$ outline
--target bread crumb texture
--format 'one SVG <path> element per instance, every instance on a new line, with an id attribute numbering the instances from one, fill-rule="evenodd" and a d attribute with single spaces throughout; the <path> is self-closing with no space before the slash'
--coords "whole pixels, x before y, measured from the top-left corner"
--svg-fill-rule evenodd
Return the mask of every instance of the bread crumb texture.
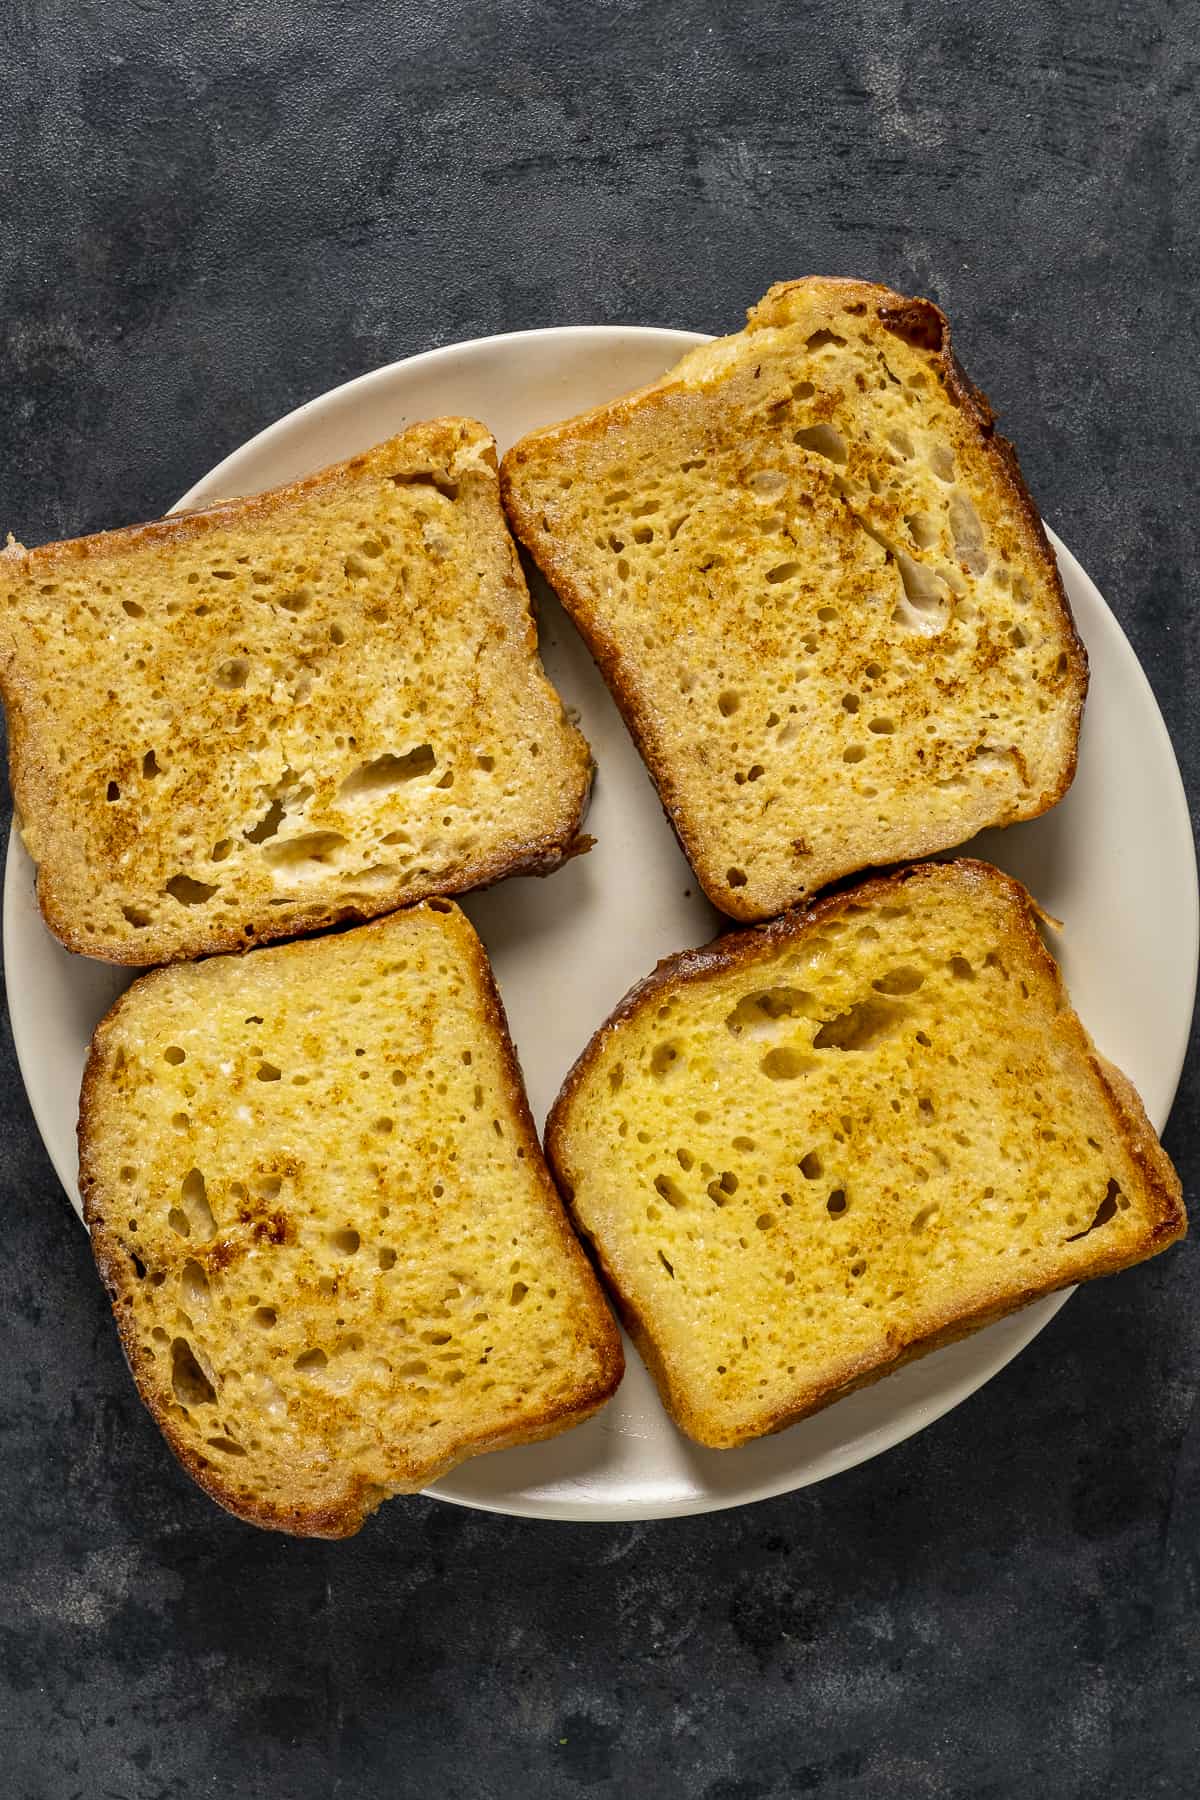
<path id="1" fill-rule="evenodd" d="M 345 1536 L 387 1495 L 419 1488 L 469 1454 L 547 1436 L 587 1418 L 614 1390 L 622 1371 L 619 1334 L 545 1169 L 481 945 L 452 903 L 434 900 L 374 925 L 326 938 L 157 972 L 136 982 L 97 1031 L 85 1080 L 81 1117 L 81 1188 L 94 1248 L 138 1387 L 182 1463 L 221 1504 L 253 1522 L 303 1534 Z"/>
<path id="2" fill-rule="evenodd" d="M 0 676 L 9 713 L 13 783 L 24 839 L 39 868 L 39 897 L 51 928 L 73 948 L 110 960 L 148 964 L 254 943 L 556 863 L 574 841 L 590 777 L 590 757 L 539 665 L 527 589 L 500 507 L 493 440 L 469 419 L 423 424 L 349 462 L 269 494 L 137 528 L 0 556 Z"/>
<path id="3" fill-rule="evenodd" d="M 657 385 L 515 445 L 503 462 L 504 497 L 515 526 L 584 632 L 624 711 L 707 895 L 729 915 L 749 919 L 772 916 L 842 874 L 961 843 L 981 828 L 1036 815 L 1057 800 L 1072 778 L 1087 669 L 1049 546 L 1008 446 L 992 433 L 990 412 L 950 355 L 948 326 L 936 307 L 867 283 L 810 279 L 777 286 L 750 313 L 745 331 L 693 351 Z"/>
<path id="4" fill-rule="evenodd" d="M 677 1421 L 700 1442 L 724 1448 L 789 1423 L 907 1360 L 1053 1289 L 1139 1261 L 1184 1232 L 1179 1184 L 1130 1086 L 1095 1055 L 1033 925 L 1025 890 L 985 865 L 962 862 L 875 880 L 763 931 L 736 934 L 664 964 L 597 1037 L 569 1079 L 548 1127 L 547 1149 Z"/>

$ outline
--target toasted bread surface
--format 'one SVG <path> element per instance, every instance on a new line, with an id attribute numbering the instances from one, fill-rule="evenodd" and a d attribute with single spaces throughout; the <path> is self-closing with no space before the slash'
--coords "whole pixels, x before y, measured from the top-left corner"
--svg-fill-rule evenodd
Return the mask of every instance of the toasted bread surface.
<path id="1" fill-rule="evenodd" d="M 616 1389 L 623 1367 L 619 1333 L 544 1166 L 485 950 L 454 904 L 438 899 L 342 934 L 156 971 L 136 981 L 97 1029 L 84 1079 L 80 1118 L 80 1185 L 98 1267 L 111 1296 L 123 1346 L 142 1397 L 183 1466 L 217 1502 L 252 1523 L 302 1535 L 345 1537 L 388 1495 L 419 1489 L 471 1454 L 546 1438 L 590 1416 Z"/>
<path id="2" fill-rule="evenodd" d="M 547 1126 L 547 1153 L 668 1408 L 682 1429 L 702 1444 L 725 1448 L 788 1425 L 862 1385 L 1053 1290 L 1122 1268 L 1164 1249 L 1187 1229 L 1179 1183 L 1130 1083 L 1095 1052 L 1039 934 L 1026 890 L 991 866 L 965 859 L 876 877 L 757 930 L 734 933 L 662 963 L 597 1034 L 567 1079 Z"/>
<path id="3" fill-rule="evenodd" d="M 749 314 L 746 330 L 692 351 L 655 385 L 517 443 L 502 462 L 502 487 L 509 518 L 585 636 L 625 716 L 706 894 L 726 914 L 751 921 L 776 914 L 843 874 L 959 845 L 981 828 L 1036 816 L 1063 795 L 1073 776 L 1087 668 L 1051 550 L 1009 445 L 994 432 L 991 411 L 954 360 L 947 321 L 935 306 L 864 282 L 811 278 L 775 286 Z"/>
<path id="4" fill-rule="evenodd" d="M 12 782 L 22 833 L 38 868 L 38 897 L 49 927 L 71 948 L 101 959 L 147 965 L 258 943 L 556 864 L 574 845 L 590 779 L 590 756 L 541 669 L 525 581 L 499 505 L 494 442 L 483 427 L 467 419 L 423 423 L 351 460 L 275 491 L 122 531 L 0 555 L 0 683 L 9 717 Z"/>

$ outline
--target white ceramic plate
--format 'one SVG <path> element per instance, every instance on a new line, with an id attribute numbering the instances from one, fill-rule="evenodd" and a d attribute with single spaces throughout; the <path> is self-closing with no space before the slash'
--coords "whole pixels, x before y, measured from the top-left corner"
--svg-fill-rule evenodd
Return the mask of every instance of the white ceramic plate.
<path id="1" fill-rule="evenodd" d="M 1079 563 L 1055 540 L 1060 566 L 1091 661 L 1092 681 L 1076 781 L 1065 801 L 1042 820 L 979 838 L 971 849 L 1019 876 L 1066 927 L 1059 950 L 1072 996 L 1102 1050 L 1131 1074 L 1157 1127 L 1164 1124 L 1181 1070 L 1193 1004 L 1198 937 L 1196 864 L 1181 777 L 1151 690 L 1119 626 Z M 711 937 L 719 921 L 700 895 L 628 736 L 582 644 L 552 598 L 540 592 L 543 656 L 563 699 L 577 707 L 600 768 L 588 823 L 597 847 L 547 880 L 515 879 L 465 902 L 491 953 L 539 1124 L 571 1062 L 626 989 L 663 955 Z M 1050 1319 L 1066 1296 L 1056 1296 L 918 1363 L 777 1436 L 729 1453 L 702 1452 L 672 1428 L 635 1353 L 617 1398 L 592 1422 L 551 1442 L 473 1460 L 430 1491 L 456 1503 L 516 1514 L 572 1519 L 633 1520 L 716 1509 L 776 1495 L 828 1477 L 894 1445 L 953 1408 L 1003 1367 Z M 422 417 L 463 412 L 486 421 L 504 448 L 523 433 L 650 381 L 701 338 L 687 332 L 585 326 L 513 334 L 436 350 L 355 380 L 297 410 L 231 455 L 181 499 L 181 508 L 269 487 L 354 453 Z M 75 1125 L 79 1084 L 89 1033 L 130 975 L 67 953 L 43 928 L 34 900 L 32 866 L 15 834 L 10 840 L 4 896 L 4 955 L 14 1039 L 35 1118 L 68 1195 L 77 1208 Z"/>

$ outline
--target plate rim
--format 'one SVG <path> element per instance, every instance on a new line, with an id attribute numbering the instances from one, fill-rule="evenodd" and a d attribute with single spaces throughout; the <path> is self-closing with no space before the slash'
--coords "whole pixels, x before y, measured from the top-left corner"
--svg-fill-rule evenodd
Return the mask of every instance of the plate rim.
<path id="1" fill-rule="evenodd" d="M 1010 1316 L 1023 1322 L 1012 1341 L 982 1374 L 967 1371 L 934 1399 L 917 1405 L 902 1432 L 875 1444 L 868 1433 L 818 1472 L 785 1475 L 748 1493 L 698 1495 L 656 1504 L 633 1498 L 626 1503 L 537 1499 L 517 1493 L 498 1499 L 445 1492 L 435 1483 L 423 1495 L 468 1510 L 561 1523 L 632 1523 L 724 1511 L 783 1496 L 837 1476 L 913 1438 L 989 1384 L 1043 1331 L 1075 1291 L 1070 1287 Z M 435 346 L 365 371 L 305 400 L 239 443 L 190 486 L 164 517 L 210 501 L 197 496 L 200 489 L 212 491 L 230 464 L 271 447 L 275 440 L 332 405 L 405 374 L 467 353 L 542 340 L 656 339 L 669 352 L 712 341 L 711 335 L 679 327 L 637 324 L 581 323 L 495 333 Z M 1119 618 L 1078 558 L 1047 523 L 1046 532 L 1060 565 L 1098 601 L 1099 616 L 1133 668 L 1154 719 L 1154 734 L 1175 776 L 1166 799 L 1172 816 L 1171 834 L 1190 847 L 1190 878 L 1186 899 L 1188 1009 L 1171 1055 L 1170 1097 L 1156 1130 L 1164 1131 L 1185 1066 L 1200 968 L 1200 883 L 1187 794 L 1174 745 L 1150 680 Z M 41 1142 L 72 1208 L 82 1220 L 76 1183 L 64 1177 L 42 1106 L 29 1079 L 33 1044 L 15 1028 L 9 1003 L 10 1028 L 22 1083 Z M 14 817 L 8 837 L 3 894 L 2 947 L 6 981 L 14 965 L 19 912 L 15 844 L 22 848 Z"/>

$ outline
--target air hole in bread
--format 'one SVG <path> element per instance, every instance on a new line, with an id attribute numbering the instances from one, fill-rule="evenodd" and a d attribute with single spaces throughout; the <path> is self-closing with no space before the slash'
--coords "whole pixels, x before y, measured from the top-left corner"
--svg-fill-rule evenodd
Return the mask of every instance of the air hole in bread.
<path id="1" fill-rule="evenodd" d="M 823 457 L 830 463 L 845 463 L 847 455 L 846 440 L 831 424 L 821 422 L 820 425 L 806 425 L 792 435 L 792 443 Z"/>
<path id="2" fill-rule="evenodd" d="M 658 1194 L 670 1205 L 677 1210 L 683 1209 L 687 1203 L 686 1194 L 671 1177 L 661 1173 L 655 1178 L 654 1187 Z"/>
<path id="3" fill-rule="evenodd" d="M 328 1363 L 328 1356 L 323 1349 L 316 1347 L 300 1354 L 294 1359 L 293 1366 L 296 1370 L 303 1372 L 324 1370 Z"/>
<path id="4" fill-rule="evenodd" d="M 263 1329 L 272 1329 L 277 1323 L 277 1312 L 272 1306 L 260 1305 L 255 1310 L 253 1314 L 254 1322 Z"/>
<path id="5" fill-rule="evenodd" d="M 959 560 L 978 576 L 986 572 L 989 560 L 984 545 L 983 529 L 974 506 L 964 494 L 956 490 L 951 498 L 949 508 L 949 522 Z"/>
<path id="6" fill-rule="evenodd" d="M 107 785 L 106 792 L 106 800 L 111 803 L 118 801 L 121 796 L 121 790 L 118 783 L 114 780 L 110 780 Z"/>
<path id="7" fill-rule="evenodd" d="M 741 702 L 741 696 L 736 690 L 723 690 L 718 697 L 718 709 L 723 717 L 731 717 L 738 709 Z"/>
<path id="8" fill-rule="evenodd" d="M 452 502 L 457 500 L 459 492 L 459 485 L 447 477 L 432 471 L 418 471 L 420 472 L 394 474 L 391 478 L 396 487 L 422 487 L 434 490 L 445 499 Z"/>
<path id="9" fill-rule="evenodd" d="M 902 427 L 888 432 L 887 437 L 889 443 L 897 452 L 901 456 L 907 460 L 914 458 L 916 454 L 915 447 L 911 437 Z"/>
<path id="10" fill-rule="evenodd" d="M 819 1153 L 814 1150 L 806 1154 L 801 1160 L 798 1166 L 805 1178 L 809 1180 L 818 1180 L 823 1172 L 823 1164 Z"/>
<path id="11" fill-rule="evenodd" d="M 389 1270 L 395 1265 L 397 1254 L 394 1248 L 386 1246 L 379 1249 L 377 1256 L 378 1267 L 383 1271 Z"/>
<path id="12" fill-rule="evenodd" d="M 907 1013 L 907 1008 L 866 999 L 857 1003 L 822 1025 L 813 1038 L 814 1049 L 835 1049 L 845 1052 L 864 1051 L 891 1033 Z"/>
<path id="13" fill-rule="evenodd" d="M 178 1066 L 186 1060 L 186 1053 L 181 1046 L 171 1045 L 166 1047 L 163 1053 L 164 1060 L 171 1065 Z"/>
<path id="14" fill-rule="evenodd" d="M 761 1072 L 771 1080 L 791 1080 L 800 1077 L 815 1066 L 814 1058 L 791 1046 L 781 1046 L 768 1051 L 762 1058 L 759 1065 Z"/>
<path id="15" fill-rule="evenodd" d="M 304 612 L 311 604 L 313 596 L 312 590 L 306 587 L 302 587 L 280 598 L 279 605 L 286 611 L 294 615 Z"/>
<path id="16" fill-rule="evenodd" d="M 142 774 L 145 779 L 153 779 L 161 772 L 154 750 L 152 749 L 145 753 L 142 762 Z"/>
<path id="17" fill-rule="evenodd" d="M 189 1258 L 183 1264 L 180 1275 L 180 1297 L 188 1312 L 203 1311 L 209 1306 L 211 1295 L 209 1279 L 202 1265 L 195 1258 Z"/>
<path id="18" fill-rule="evenodd" d="M 724 1171 L 721 1175 L 708 1182 L 706 1190 L 709 1196 L 718 1207 L 723 1207 L 728 1199 L 736 1193 L 739 1185 L 737 1176 L 731 1171 Z"/>
<path id="19" fill-rule="evenodd" d="M 431 745 L 424 744 L 401 754 L 386 753 L 371 761 L 363 763 L 341 783 L 340 798 L 347 800 L 387 793 L 417 778 L 430 773 L 436 764 L 436 756 Z"/>
<path id="20" fill-rule="evenodd" d="M 749 477 L 748 485 L 757 500 L 767 501 L 776 498 L 787 489 L 787 477 L 783 472 L 777 469 L 758 470 Z"/>
<path id="21" fill-rule="evenodd" d="M 886 973 L 872 982 L 873 989 L 883 994 L 894 996 L 914 993 L 923 984 L 924 976 L 920 970 L 910 965 L 902 965 Z"/>
<path id="22" fill-rule="evenodd" d="M 680 1056 L 680 1045 L 673 1041 L 663 1041 L 655 1046 L 650 1059 L 650 1068 L 653 1075 L 660 1079 L 666 1076 L 678 1061 Z"/>
<path id="23" fill-rule="evenodd" d="M 766 572 L 766 579 L 768 583 L 776 585 L 789 580 L 802 573 L 802 564 L 794 560 L 790 560 L 779 563 Z"/>
<path id="24" fill-rule="evenodd" d="M 328 866 L 347 841 L 343 834 L 333 831 L 318 831 L 271 843 L 264 851 L 264 857 L 273 869 L 302 875 L 309 870 L 315 871 Z"/>
<path id="25" fill-rule="evenodd" d="M 361 1244 L 360 1232 L 352 1228 L 342 1228 L 330 1233 L 330 1242 L 333 1248 L 341 1255 L 349 1256 L 357 1254 Z"/>
<path id="26" fill-rule="evenodd" d="M 946 584 L 932 571 L 900 550 L 896 550 L 895 561 L 901 580 L 903 593 L 892 615 L 893 623 L 924 635 L 929 635 L 941 629 L 949 617 L 949 604 Z"/>
<path id="27" fill-rule="evenodd" d="M 745 1034 L 752 1039 L 775 1036 L 779 1021 L 802 1015 L 813 998 L 809 992 L 800 988 L 781 987 L 753 992 L 744 996 L 724 1019 L 727 1030 L 737 1038 Z"/>
<path id="28" fill-rule="evenodd" d="M 184 1409 L 216 1403 L 216 1390 L 201 1366 L 187 1339 L 180 1336 L 172 1340 L 172 1385 L 176 1400 Z"/>
<path id="29" fill-rule="evenodd" d="M 860 744 L 851 744 L 844 749 L 842 755 L 843 761 L 849 764 L 861 763 L 867 753 L 864 746 Z"/>
<path id="30" fill-rule="evenodd" d="M 916 513 L 905 516 L 905 523 L 911 539 L 917 548 L 924 550 L 935 547 L 939 541 L 940 533 L 935 521 L 925 514 Z"/>
<path id="31" fill-rule="evenodd" d="M 215 1233 L 216 1223 L 208 1199 L 205 1178 L 199 1168 L 193 1168 L 183 1178 L 180 1189 L 180 1199 L 191 1225 L 200 1237 L 209 1237 Z"/>
<path id="32" fill-rule="evenodd" d="M 955 459 L 953 450 L 948 446 L 938 443 L 929 448 L 926 459 L 934 474 L 941 480 L 948 483 L 955 479 Z"/>
<path id="33" fill-rule="evenodd" d="M 143 606 L 136 602 L 131 600 L 124 600 L 122 604 L 123 609 L 128 616 L 132 618 L 140 618 L 144 616 L 145 610 Z"/>
<path id="34" fill-rule="evenodd" d="M 225 837 L 214 844 L 210 852 L 210 860 L 217 862 L 225 860 L 231 853 L 234 847 L 234 840 Z"/>
<path id="35" fill-rule="evenodd" d="M 812 333 L 805 341 L 805 347 L 811 354 L 825 347 L 844 347 L 847 341 L 844 337 L 825 327 Z"/>
<path id="36" fill-rule="evenodd" d="M 256 1072 L 257 1080 L 264 1082 L 279 1082 L 282 1077 L 282 1072 L 279 1067 L 265 1060 L 260 1062 Z"/>
<path id="37" fill-rule="evenodd" d="M 271 803 L 263 817 L 256 825 L 243 834 L 247 841 L 256 845 L 264 842 L 276 835 L 285 816 L 285 808 L 281 799 L 275 798 Z"/>
<path id="38" fill-rule="evenodd" d="M 860 699 L 856 694 L 848 693 L 843 696 L 841 704 L 844 710 L 852 715 L 858 712 L 860 707 Z"/>
<path id="39" fill-rule="evenodd" d="M 221 1454 L 242 1457 L 247 1455 L 246 1449 L 234 1440 L 224 1436 L 216 1436 L 205 1439 L 206 1445 Z"/>
<path id="40" fill-rule="evenodd" d="M 512 1284 L 510 1291 L 509 1300 L 511 1305 L 519 1305 L 529 1292 L 528 1286 L 523 1282 L 517 1281 Z"/>
<path id="41" fill-rule="evenodd" d="M 228 660 L 220 665 L 216 673 L 216 685 L 223 690 L 236 690 L 244 687 L 250 670 L 250 664 L 247 659 L 238 657 Z"/>
<path id="42" fill-rule="evenodd" d="M 956 954 L 950 958 L 948 965 L 952 974 L 958 979 L 969 980 L 974 979 L 975 972 L 969 960 L 960 954 Z"/>
<path id="43" fill-rule="evenodd" d="M 871 719 L 868 723 L 867 729 L 877 735 L 892 735 L 895 730 L 895 721 L 889 717 L 883 716 Z"/>
<path id="44" fill-rule="evenodd" d="M 218 891 L 218 884 L 205 884 L 181 872 L 169 880 L 165 885 L 164 891 L 183 906 L 205 905 Z"/>
<path id="45" fill-rule="evenodd" d="M 732 888 L 738 888 L 747 885 L 748 877 L 745 872 L 739 868 L 733 867 L 726 871 L 726 883 Z"/>
<path id="46" fill-rule="evenodd" d="M 658 1259 L 662 1265 L 669 1277 L 673 1280 L 675 1279 L 674 1266 L 660 1248 L 657 1253 Z"/>

